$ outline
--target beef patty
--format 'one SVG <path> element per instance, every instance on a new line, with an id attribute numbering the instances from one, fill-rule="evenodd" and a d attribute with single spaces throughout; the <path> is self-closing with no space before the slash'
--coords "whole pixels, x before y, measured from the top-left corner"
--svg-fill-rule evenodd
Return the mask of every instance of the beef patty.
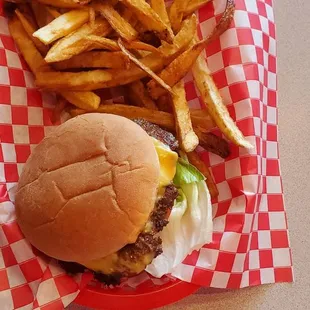
<path id="1" fill-rule="evenodd" d="M 110 274 L 105 274 L 98 272 L 94 272 L 96 279 L 107 285 L 119 285 L 121 278 L 131 276 L 137 274 L 137 272 L 133 272 L 132 269 L 143 271 L 152 260 L 162 253 L 162 241 L 157 234 L 168 224 L 168 218 L 174 205 L 174 202 L 178 195 L 178 190 L 174 185 L 170 185 L 165 188 L 163 196 L 157 200 L 156 204 L 145 227 L 144 231 L 141 232 L 134 244 L 128 244 L 117 252 L 113 254 L 116 259 L 113 267 L 114 271 Z M 86 269 L 84 266 L 74 263 L 59 261 L 60 266 L 69 274 L 74 274 L 82 272 Z"/>
<path id="2" fill-rule="evenodd" d="M 143 119 L 135 119 L 134 122 L 136 123 L 143 129 L 148 133 L 148 135 L 160 141 L 168 146 L 169 146 L 172 151 L 177 151 L 179 147 L 179 145 L 178 141 L 175 136 L 171 133 L 166 131 L 160 127 Z"/>

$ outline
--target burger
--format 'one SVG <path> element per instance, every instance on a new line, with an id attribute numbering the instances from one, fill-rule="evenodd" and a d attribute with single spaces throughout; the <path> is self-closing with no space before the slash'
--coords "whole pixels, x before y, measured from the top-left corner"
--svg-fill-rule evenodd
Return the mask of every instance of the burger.
<path id="1" fill-rule="evenodd" d="M 115 115 L 92 113 L 76 117 L 55 128 L 34 150 L 26 163 L 20 178 L 15 201 L 17 220 L 22 231 L 31 244 L 46 255 L 57 260 L 70 273 L 81 272 L 87 269 L 95 273 L 96 278 L 108 284 L 118 284 L 122 278 L 137 275 L 146 269 L 155 276 L 160 276 L 173 270 L 177 262 L 181 262 L 187 254 L 209 241 L 212 230 L 211 205 L 208 191 L 201 173 L 187 162 L 186 156 L 179 151 L 177 139 L 170 133 L 151 123 L 141 120 L 134 121 Z"/>

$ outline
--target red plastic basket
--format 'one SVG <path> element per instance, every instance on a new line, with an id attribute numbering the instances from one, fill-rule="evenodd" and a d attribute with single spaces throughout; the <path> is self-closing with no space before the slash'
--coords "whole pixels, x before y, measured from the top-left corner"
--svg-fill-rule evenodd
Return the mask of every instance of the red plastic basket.
<path id="1" fill-rule="evenodd" d="M 196 292 L 201 287 L 196 285 L 178 280 L 167 283 L 161 286 L 147 287 L 149 288 L 142 287 L 132 291 L 126 291 L 120 288 L 116 288 L 108 290 L 104 290 L 100 288 L 88 286 L 80 293 L 75 301 L 77 304 L 97 309 L 114 310 L 123 310 L 121 309 L 132 310 L 136 309 L 143 310 L 153 309 L 164 306 L 180 300 Z"/>

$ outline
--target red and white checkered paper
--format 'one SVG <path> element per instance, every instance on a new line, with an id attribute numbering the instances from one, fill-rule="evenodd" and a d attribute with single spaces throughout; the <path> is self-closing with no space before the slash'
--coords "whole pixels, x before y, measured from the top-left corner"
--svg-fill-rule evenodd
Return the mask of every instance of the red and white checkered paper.
<path id="1" fill-rule="evenodd" d="M 225 160 L 200 149 L 202 158 L 210 165 L 220 193 L 218 199 L 213 201 L 214 219 L 213 243 L 189 255 L 177 270 L 178 278 L 199 285 L 218 288 L 236 288 L 278 282 L 289 282 L 293 280 L 292 265 L 279 164 L 277 119 L 277 95 L 275 27 L 272 0 L 236 0 L 236 10 L 234 22 L 229 29 L 216 41 L 209 45 L 206 51 L 207 61 L 231 115 L 248 140 L 255 146 L 250 151 L 231 145 L 231 156 Z M 1 11 L 0 22 L 0 223 L 0 301 L 1 309 L 61 309 L 73 301 L 81 286 L 79 282 L 65 275 L 55 263 L 50 263 L 43 257 L 38 256 L 23 237 L 15 220 L 14 209 L 14 188 L 24 165 L 31 151 L 53 127 L 51 120 L 54 99 L 53 95 L 41 92 L 35 88 L 33 77 L 23 59 L 19 55 L 15 45 L 8 31 L 7 22 Z M 214 26 L 224 8 L 225 1 L 214 0 L 199 11 L 199 29 L 205 37 Z M 186 78 L 187 98 L 192 108 L 200 108 L 199 96 L 190 74 Z M 141 286 L 149 284 L 159 285 L 170 280 L 167 276 L 163 280 L 153 279 L 145 273 L 130 280 L 125 284 L 132 286 Z M 82 282 L 86 283 L 87 277 Z"/>

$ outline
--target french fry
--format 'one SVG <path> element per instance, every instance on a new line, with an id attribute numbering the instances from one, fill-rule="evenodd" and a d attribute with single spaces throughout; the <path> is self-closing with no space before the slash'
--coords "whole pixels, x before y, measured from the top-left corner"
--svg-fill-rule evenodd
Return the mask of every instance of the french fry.
<path id="1" fill-rule="evenodd" d="M 210 194 L 212 198 L 217 198 L 219 194 L 217 187 L 214 181 L 210 171 L 209 169 L 204 162 L 200 159 L 199 155 L 195 152 L 189 152 L 191 153 L 187 153 L 187 155 L 189 162 L 197 168 L 206 178 L 206 183 L 209 190 Z"/>
<path id="2" fill-rule="evenodd" d="M 213 119 L 216 124 L 219 128 L 224 134 L 227 138 L 237 145 L 247 148 L 252 148 L 252 146 L 245 138 L 230 116 L 228 111 L 215 84 L 205 60 L 201 55 L 197 60 L 192 69 L 192 71 L 195 81 L 197 87 L 201 95 L 202 100 L 206 107 L 208 112 Z"/>
<path id="3" fill-rule="evenodd" d="M 41 88 L 54 91 L 61 90 L 74 90 L 79 91 L 94 90 L 102 88 L 108 88 L 127 84 L 148 76 L 146 72 L 135 65 L 126 70 L 118 69 L 97 70 L 78 72 L 49 72 L 39 73 L 36 77 L 36 85 Z M 162 69 L 164 65 L 164 61 L 157 58 L 148 58 L 148 67 L 154 70 L 158 70 Z"/>
<path id="4" fill-rule="evenodd" d="M 169 17 L 172 29 L 173 30 L 175 34 L 180 30 L 183 17 L 183 13 L 187 6 L 190 0 L 174 0 L 170 8 L 169 13 Z"/>
<path id="5" fill-rule="evenodd" d="M 190 0 L 183 12 L 183 15 L 186 16 L 193 14 L 194 12 L 198 10 L 212 0 Z"/>
<path id="6" fill-rule="evenodd" d="M 44 27 L 36 31 L 33 36 L 39 39 L 43 43 L 47 45 L 62 37 L 63 37 L 71 33 L 75 30 L 79 28 L 89 20 L 89 10 L 71 10 L 55 19 L 50 23 Z"/>
<path id="7" fill-rule="evenodd" d="M 208 113 L 207 109 L 191 109 L 190 112 L 192 113 L 190 114 L 199 118 L 205 118 L 210 117 L 209 113 Z"/>
<path id="8" fill-rule="evenodd" d="M 109 69 L 107 70 L 95 70 L 87 72 L 77 72 L 79 73 L 65 72 L 61 73 L 57 72 L 41 73 L 37 75 L 36 83 L 40 87 L 45 89 L 54 90 L 62 89 L 63 90 L 74 90 L 81 91 L 112 87 L 127 84 L 148 76 L 143 70 L 134 64 L 133 64 L 126 70 Z M 163 45 L 157 49 L 165 56 L 151 54 L 142 59 L 141 62 L 155 72 L 159 71 L 184 50 L 191 40 L 196 31 L 196 25 L 197 19 L 193 14 L 189 19 L 185 20 L 179 33 L 175 36 L 173 45 Z M 96 23 L 99 21 L 96 18 Z M 60 40 L 61 41 L 67 38 L 65 38 Z"/>
<path id="9" fill-rule="evenodd" d="M 230 154 L 230 150 L 229 145 L 227 141 L 213 134 L 208 132 L 204 132 L 198 128 L 194 128 L 195 132 L 199 139 L 199 143 L 202 147 L 211 152 L 218 155 L 223 158 L 227 158 Z"/>
<path id="10" fill-rule="evenodd" d="M 227 0 L 227 4 L 224 12 L 220 20 L 213 31 L 210 36 L 203 40 L 198 42 L 197 37 L 193 39 L 193 41 L 189 48 L 182 54 L 169 64 L 158 76 L 165 82 L 172 87 L 188 73 L 196 60 L 204 48 L 206 46 L 211 42 L 219 37 L 222 33 L 228 29 L 232 21 L 234 14 L 235 9 L 234 0 Z M 148 84 L 148 89 L 152 98 L 156 99 L 165 93 L 165 90 L 158 85 L 155 81 L 151 80 Z"/>
<path id="11" fill-rule="evenodd" d="M 103 3 L 96 1 L 93 5 L 93 6 L 97 12 L 98 11 L 104 18 L 106 18 L 109 23 L 114 30 L 118 33 L 120 37 L 129 42 L 135 40 L 138 36 L 138 32 L 115 10 L 111 4 L 103 2 Z"/>
<path id="12" fill-rule="evenodd" d="M 49 71 L 50 68 L 43 58 L 39 51 L 36 48 L 34 44 L 27 34 L 22 24 L 16 15 L 9 19 L 8 26 L 9 30 L 13 38 L 21 52 L 23 56 L 31 71 L 35 74 L 39 72 Z"/>
<path id="13" fill-rule="evenodd" d="M 192 66 L 204 47 L 204 43 L 205 42 L 201 41 L 188 49 L 169 64 L 158 76 L 167 84 L 172 87 L 182 79 L 190 70 Z M 157 99 L 161 96 L 165 94 L 165 90 L 152 79 L 147 85 L 149 93 L 153 99 Z"/>
<path id="14" fill-rule="evenodd" d="M 215 40 L 219 38 L 221 34 L 223 34 L 230 26 L 234 17 L 235 9 L 235 4 L 234 0 L 227 0 L 225 10 L 220 20 L 217 24 L 215 28 L 213 30 L 210 36 L 205 40 L 206 44 L 208 44 Z"/>
<path id="15" fill-rule="evenodd" d="M 142 118 L 148 121 L 163 127 L 171 131 L 174 131 L 174 119 L 173 115 L 165 112 L 151 110 L 149 109 L 121 104 L 117 104 L 109 105 L 101 104 L 95 112 L 98 113 L 105 113 L 119 115 L 127 118 L 132 119 Z M 71 109 L 70 113 L 72 117 L 83 114 L 88 113 L 87 111 L 80 109 Z"/>
<path id="16" fill-rule="evenodd" d="M 199 145 L 199 140 L 193 129 L 191 119 L 189 108 L 186 100 L 186 96 L 184 87 L 184 83 L 185 82 L 181 81 L 173 87 L 174 93 L 172 96 L 172 102 L 175 119 L 175 125 L 177 136 L 178 137 L 181 149 L 186 152 L 190 152 L 194 150 Z"/>
<path id="17" fill-rule="evenodd" d="M 34 37 L 33 38 L 33 33 L 36 31 L 37 27 L 34 20 L 30 20 L 28 16 L 27 18 L 23 13 L 18 10 L 20 9 L 16 9 L 15 12 L 15 13 L 22 24 L 29 37 L 33 42 L 42 55 L 46 55 L 48 51 L 48 46 L 44 45 L 41 41 Z"/>
<path id="18" fill-rule="evenodd" d="M 126 6 L 134 12 L 140 22 L 147 30 L 156 32 L 158 34 L 159 38 L 172 44 L 173 38 L 173 34 L 170 28 L 166 25 L 155 11 L 151 7 L 145 0 L 123 0 L 124 5 Z"/>
<path id="19" fill-rule="evenodd" d="M 66 60 L 59 62 L 53 64 L 53 67 L 57 70 L 66 70 L 82 68 L 106 68 L 125 69 L 129 67 L 130 61 L 127 56 L 120 52 L 91 51 L 90 52 L 86 52 L 78 55 Z"/>
<path id="20" fill-rule="evenodd" d="M 183 21 L 181 29 L 175 37 L 174 36 L 173 44 L 166 44 L 162 45 L 159 49 L 163 54 L 169 57 L 168 60 L 167 65 L 174 59 L 184 51 L 192 41 L 193 36 L 196 34 L 197 26 L 197 18 L 195 14 L 192 15 L 192 16 Z"/>
<path id="21" fill-rule="evenodd" d="M 213 120 L 209 114 L 206 109 L 202 110 L 190 110 L 191 117 L 194 118 L 195 118 L 195 123 L 196 127 L 202 129 L 203 131 L 203 128 L 207 127 L 208 129 L 216 127 L 216 126 Z"/>
<path id="22" fill-rule="evenodd" d="M 62 61 L 70 58 L 83 52 L 87 51 L 91 44 L 89 42 L 87 38 L 92 35 L 103 36 L 103 37 L 109 34 L 112 30 L 110 26 L 106 20 L 102 18 L 96 18 L 93 28 L 89 23 L 85 24 L 74 32 L 65 37 L 61 39 L 52 46 L 45 58 L 48 63 Z"/>
<path id="23" fill-rule="evenodd" d="M 158 14 L 161 19 L 167 26 L 171 27 L 170 21 L 168 15 L 166 7 L 165 2 L 164 0 L 151 0 L 150 3 L 153 10 Z"/>
<path id="24" fill-rule="evenodd" d="M 191 112 L 191 117 L 192 123 L 195 128 L 194 129 L 196 133 L 196 134 L 201 132 L 203 133 L 207 133 L 212 129 L 216 126 L 215 125 L 213 121 L 210 117 L 208 118 L 206 118 L 202 121 L 200 117 L 197 117 L 197 115 L 192 115 L 192 113 Z"/>
<path id="25" fill-rule="evenodd" d="M 93 49 L 104 49 L 113 51 L 117 51 L 121 49 L 119 47 L 117 43 L 117 42 L 111 39 L 106 38 L 94 35 L 89 35 L 87 38 L 85 43 L 89 45 L 88 50 Z"/>
<path id="26" fill-rule="evenodd" d="M 21 23 L 15 16 L 9 20 L 9 28 L 10 32 L 21 52 L 24 58 L 31 70 L 36 76 L 40 73 L 46 71 L 50 71 L 52 70 L 48 64 L 45 61 L 39 52 L 36 48 L 34 44 L 28 36 Z M 69 102 L 81 108 L 88 110 L 92 110 L 98 107 L 100 103 L 100 97 L 92 92 L 66 92 L 58 91 L 62 96 L 66 98 Z"/>
<path id="27" fill-rule="evenodd" d="M 123 42 L 124 46 L 128 49 L 134 49 L 140 51 L 144 51 L 151 52 L 156 54 L 157 53 L 161 53 L 161 51 L 155 47 L 149 44 L 139 41 L 132 41 L 130 42 Z"/>
<path id="28" fill-rule="evenodd" d="M 128 56 L 130 60 L 143 70 L 154 80 L 159 84 L 167 91 L 173 93 L 173 92 L 169 86 L 154 73 L 151 69 L 146 66 L 129 52 L 125 47 L 120 39 L 119 38 L 118 44 L 120 47 L 123 53 Z"/>
<path id="29" fill-rule="evenodd" d="M 37 1 L 43 4 L 48 5 L 59 8 L 70 8 L 68 9 L 77 8 L 82 8 L 80 7 L 90 2 L 92 0 L 39 0 Z"/>
<path id="30" fill-rule="evenodd" d="M 128 85 L 128 95 L 131 102 L 134 105 L 146 108 L 152 110 L 159 110 L 154 102 L 149 96 L 145 87 L 143 83 L 139 80 Z"/>
<path id="31" fill-rule="evenodd" d="M 165 128 L 170 131 L 175 131 L 175 123 L 173 114 L 165 112 L 152 110 L 145 108 L 127 105 L 121 104 L 116 104 L 110 105 L 103 102 L 96 111 L 92 112 L 101 113 L 106 113 L 119 115 L 131 119 L 142 118 Z M 87 113 L 89 112 L 82 109 L 75 108 L 70 111 L 71 116 L 75 116 Z M 195 118 L 192 118 L 192 123 L 195 128 Z M 202 138 L 208 139 L 204 137 L 205 133 L 201 133 Z M 196 131 L 200 133 L 199 129 Z"/>
<path id="32" fill-rule="evenodd" d="M 91 35 L 87 37 L 87 44 L 89 45 L 88 50 L 95 49 L 104 49 L 113 51 L 117 51 L 121 50 L 119 44 L 115 41 L 111 39 L 93 35 Z M 130 49 L 145 50 L 151 52 L 159 53 L 158 49 L 157 49 L 151 45 L 145 43 L 140 41 L 132 41 L 130 42 L 125 42 L 123 43 L 124 47 Z"/>
<path id="33" fill-rule="evenodd" d="M 82 109 L 91 110 L 95 110 L 99 107 L 100 103 L 100 97 L 95 94 L 92 92 L 77 92 L 63 91 L 59 93 L 69 102 L 73 104 L 77 107 Z"/>

